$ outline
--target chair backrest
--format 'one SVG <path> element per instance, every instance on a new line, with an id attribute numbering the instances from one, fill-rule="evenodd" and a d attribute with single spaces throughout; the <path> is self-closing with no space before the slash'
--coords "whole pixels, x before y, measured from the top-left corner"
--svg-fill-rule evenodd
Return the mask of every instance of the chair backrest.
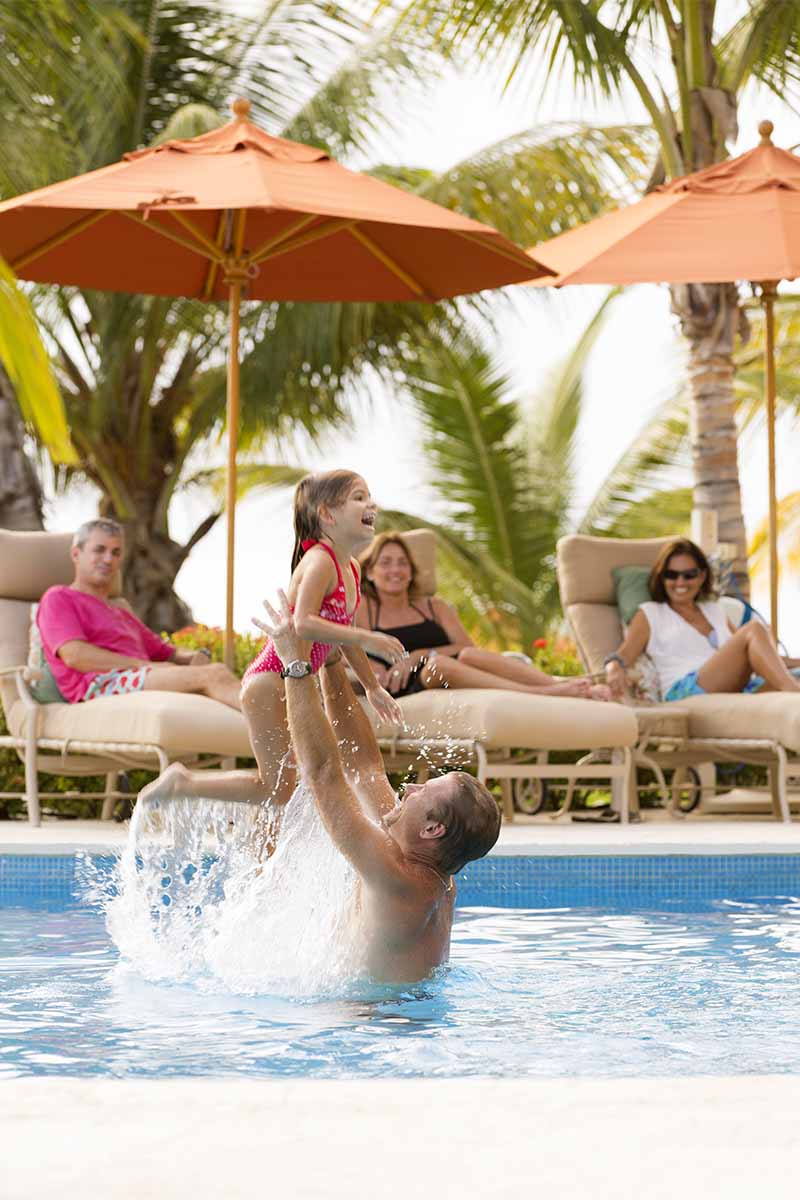
<path id="1" fill-rule="evenodd" d="M 596 672 L 602 669 L 603 659 L 618 647 L 622 639 L 622 628 L 617 608 L 612 571 L 615 567 L 634 565 L 652 567 L 663 546 L 672 541 L 673 537 L 636 540 L 627 540 L 579 535 L 570 535 L 559 540 L 557 547 L 557 571 L 562 607 L 572 629 L 579 652 L 587 669 Z"/>
<path id="2" fill-rule="evenodd" d="M 24 664 L 28 661 L 31 608 L 49 587 L 72 582 L 75 575 L 69 553 L 72 539 L 71 533 L 22 532 L 0 529 L 0 668 Z M 0 679 L 0 694 L 6 711 L 16 696 L 16 687 L 12 679 Z M 113 591 L 116 595 L 119 591 L 117 579 Z"/>
<path id="3" fill-rule="evenodd" d="M 434 595 L 437 587 L 436 556 L 437 545 L 436 540 L 436 535 L 432 530 L 424 529 L 417 529 L 409 531 L 399 531 L 403 540 L 407 545 L 413 557 L 417 573 L 417 585 L 420 592 L 424 595 Z"/>

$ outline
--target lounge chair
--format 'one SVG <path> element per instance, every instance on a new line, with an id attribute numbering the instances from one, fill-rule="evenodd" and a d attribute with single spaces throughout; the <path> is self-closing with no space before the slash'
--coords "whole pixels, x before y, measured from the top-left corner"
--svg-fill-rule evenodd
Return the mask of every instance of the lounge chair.
<path id="1" fill-rule="evenodd" d="M 85 704 L 37 703 L 26 680 L 32 607 L 48 587 L 71 582 L 73 574 L 69 553 L 71 535 L 0 531 L 0 696 L 9 734 L 0 738 L 0 746 L 13 748 L 25 765 L 25 793 L 29 821 L 40 824 L 40 800 L 63 793 L 39 793 L 39 772 L 79 776 L 106 775 L 103 816 L 109 817 L 117 796 L 118 773 L 125 768 L 144 767 L 163 770 L 171 760 L 210 766 L 227 757 L 251 755 L 245 721 L 239 712 L 204 696 L 152 691 L 131 695 L 97 699 Z"/>
<path id="2" fill-rule="evenodd" d="M 634 757 L 637 764 L 678 770 L 726 761 L 768 765 L 773 806 L 777 818 L 789 822 L 788 780 L 800 776 L 800 696 L 766 692 L 762 695 L 720 694 L 691 697 L 674 704 L 635 707 L 641 730 Z M 589 671 L 601 671 L 604 657 L 615 650 L 622 640 L 622 627 L 616 605 L 612 569 L 629 565 L 652 566 L 667 539 L 625 540 L 574 535 L 560 539 L 557 548 L 557 568 L 562 603 L 583 661 Z M 687 723 L 685 739 L 667 724 L 671 717 L 680 721 L 684 715 Z M 674 813 L 677 786 L 668 790 L 669 806 Z"/>
<path id="3" fill-rule="evenodd" d="M 632 751 L 639 737 L 636 716 L 623 706 L 587 700 L 541 696 L 487 689 L 428 690 L 400 700 L 406 727 L 401 734 L 386 725 L 376 727 L 388 769 L 403 770 L 413 765 L 424 773 L 430 764 L 457 766 L 474 763 L 481 781 L 500 780 L 506 820 L 514 820 L 514 792 L 522 796 L 548 779 L 565 779 L 573 786 L 579 780 L 611 780 L 623 823 L 628 820 L 628 802 L 632 792 Z M 436 593 L 436 535 L 424 529 L 405 534 L 419 568 L 419 586 L 424 595 Z M 603 752 L 607 762 L 555 763 L 548 760 L 551 751 Z"/>

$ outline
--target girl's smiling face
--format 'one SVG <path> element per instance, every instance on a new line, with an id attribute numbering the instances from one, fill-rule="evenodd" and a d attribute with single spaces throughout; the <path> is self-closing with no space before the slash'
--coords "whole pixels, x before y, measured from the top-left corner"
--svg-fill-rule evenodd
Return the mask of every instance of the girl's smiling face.
<path id="1" fill-rule="evenodd" d="M 346 541 L 355 547 L 362 547 L 369 544 L 373 537 L 377 507 L 371 497 L 366 481 L 358 476 L 353 482 L 343 503 L 334 509 L 327 512 L 323 509 L 320 514 L 323 532 L 335 539 Z"/>

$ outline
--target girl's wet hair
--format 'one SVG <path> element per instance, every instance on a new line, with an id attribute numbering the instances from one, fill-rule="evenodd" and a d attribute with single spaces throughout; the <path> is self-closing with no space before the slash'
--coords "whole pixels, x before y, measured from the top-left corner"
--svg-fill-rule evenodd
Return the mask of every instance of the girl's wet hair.
<path id="1" fill-rule="evenodd" d="M 383 532 L 377 535 L 369 548 L 359 556 L 362 572 L 362 592 L 377 600 L 377 592 L 369 574 L 386 546 L 391 545 L 397 545 L 404 553 L 409 563 L 411 575 L 408 591 L 410 599 L 416 599 L 420 595 L 417 564 L 407 542 L 400 532 L 392 530 Z"/>
<path id="2" fill-rule="evenodd" d="M 297 486 L 294 498 L 294 524 L 295 540 L 291 566 L 292 573 L 304 555 L 303 542 L 312 539 L 319 540 L 323 535 L 318 512 L 322 506 L 335 509 L 345 502 L 353 485 L 362 478 L 358 473 L 341 469 L 307 476 Z"/>

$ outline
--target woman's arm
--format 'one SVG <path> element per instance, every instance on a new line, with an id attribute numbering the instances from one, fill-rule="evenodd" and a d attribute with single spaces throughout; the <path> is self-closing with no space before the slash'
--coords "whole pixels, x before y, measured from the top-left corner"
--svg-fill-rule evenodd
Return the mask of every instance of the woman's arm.
<path id="1" fill-rule="evenodd" d="M 461 622 L 454 607 L 439 597 L 434 596 L 427 599 L 435 619 L 440 625 L 450 640 L 447 644 L 434 648 L 437 655 L 456 657 L 460 651 L 466 647 L 475 645 L 473 641 Z M 420 652 L 423 657 L 429 654 L 429 650 Z"/>
<path id="2" fill-rule="evenodd" d="M 647 646 L 650 635 L 649 623 L 643 611 L 639 608 L 631 621 L 623 642 L 615 653 L 616 657 L 606 665 L 606 679 L 615 695 L 619 696 L 625 694 L 627 690 L 626 669 L 632 665 Z"/>

